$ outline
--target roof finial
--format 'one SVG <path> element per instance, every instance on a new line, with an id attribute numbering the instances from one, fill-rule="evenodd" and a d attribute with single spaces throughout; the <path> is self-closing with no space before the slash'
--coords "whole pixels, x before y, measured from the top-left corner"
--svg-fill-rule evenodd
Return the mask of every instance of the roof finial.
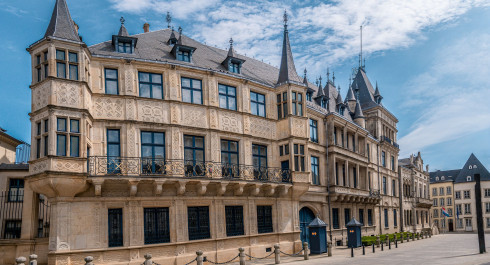
<path id="1" fill-rule="evenodd" d="M 349 77 L 349 86 L 353 85 L 352 84 L 352 77 Z"/>
<path id="2" fill-rule="evenodd" d="M 336 80 L 335 76 L 335 72 L 333 72 L 333 75 L 332 80 L 334 87 L 335 85 L 335 78 Z"/>
<path id="3" fill-rule="evenodd" d="M 283 17 L 284 21 L 284 27 L 287 32 L 288 21 L 288 17 L 286 9 L 285 8 Z"/>
<path id="4" fill-rule="evenodd" d="M 330 74 L 329 67 L 327 67 L 327 84 L 328 82 L 329 80 L 330 82 Z"/>
<path id="5" fill-rule="evenodd" d="M 322 78 L 320 75 L 319 80 L 319 87 L 321 90 L 322 84 Z"/>
<path id="6" fill-rule="evenodd" d="M 316 84 L 317 87 L 319 85 L 319 81 L 317 77 L 315 84 Z"/>
<path id="7" fill-rule="evenodd" d="M 181 26 L 179 26 L 178 31 L 181 36 L 182 34 L 182 32 L 183 30 Z"/>
<path id="8" fill-rule="evenodd" d="M 307 70 L 305 66 L 304 73 L 304 78 L 306 78 L 307 74 Z"/>
<path id="9" fill-rule="evenodd" d="M 360 29 L 360 47 L 359 62 L 359 67 L 362 68 L 362 30 L 363 26 L 361 24 Z"/>
<path id="10" fill-rule="evenodd" d="M 124 17 L 121 17 L 120 19 L 121 25 L 124 25 L 125 21 Z"/>
<path id="11" fill-rule="evenodd" d="M 171 28 L 172 17 L 170 13 L 171 12 L 167 12 L 166 19 L 168 26 L 168 28 Z"/>
<path id="12" fill-rule="evenodd" d="M 229 41 L 230 45 L 230 48 L 234 47 L 233 46 L 233 42 L 234 42 L 232 38 L 231 37 Z"/>

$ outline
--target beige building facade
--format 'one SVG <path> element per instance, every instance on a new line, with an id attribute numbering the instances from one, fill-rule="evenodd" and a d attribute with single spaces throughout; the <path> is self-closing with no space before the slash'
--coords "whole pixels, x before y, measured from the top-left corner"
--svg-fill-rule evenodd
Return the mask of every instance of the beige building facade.
<path id="1" fill-rule="evenodd" d="M 399 159 L 399 167 L 398 171 L 400 179 L 400 189 L 402 192 L 402 196 L 400 198 L 402 224 L 403 224 L 402 231 L 418 232 L 430 230 L 431 219 L 430 210 L 432 206 L 432 202 L 430 199 L 429 187 L 430 183 L 430 178 L 427 164 L 424 168 L 424 162 L 419 151 L 418 155 L 410 155 L 410 158 Z"/>
<path id="2" fill-rule="evenodd" d="M 31 161 L 24 188 L 32 193 L 27 200 L 31 206 L 24 206 L 28 228 L 22 227 L 22 236 L 45 248 L 30 245 L 16 254 L 35 251 L 40 257 L 40 264 L 78 264 L 85 256 L 92 255 L 96 264 L 141 264 L 144 254 L 152 252 L 154 261 L 161 264 L 185 264 L 194 258 L 196 250 L 202 250 L 208 259 L 220 262 L 235 256 L 238 247 L 244 247 L 247 254 L 260 257 L 268 254 L 278 242 L 283 252 L 293 253 L 301 249 L 301 241 L 307 241 L 307 224 L 317 215 L 328 224 L 328 239 L 335 245 L 346 245 L 346 223 L 354 217 L 361 222 L 364 236 L 402 231 L 401 200 L 402 194 L 398 162 L 397 118 L 383 106 L 379 87 L 371 84 L 362 65 L 357 68 L 344 101 L 335 82 L 328 74 L 326 85 L 311 83 L 297 74 L 289 42 L 286 18 L 280 69 L 236 53 L 232 40 L 228 51 L 204 45 L 172 29 L 150 31 L 147 23 L 142 34 L 129 35 L 122 20 L 119 32 L 112 40 L 88 47 L 78 36 L 78 27 L 72 20 L 65 0 L 56 0 L 52 18 L 43 38 L 28 48 L 32 61 Z M 37 220 L 39 214 L 36 206 L 45 201 L 50 203 L 49 239 L 37 239 L 35 232 L 45 225 Z"/>

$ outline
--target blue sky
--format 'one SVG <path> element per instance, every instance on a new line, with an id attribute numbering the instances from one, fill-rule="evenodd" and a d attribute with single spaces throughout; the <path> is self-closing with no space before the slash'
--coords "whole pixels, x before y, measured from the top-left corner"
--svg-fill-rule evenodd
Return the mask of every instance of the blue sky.
<path id="1" fill-rule="evenodd" d="M 406 1 L 348 0 L 338 1 L 294 0 L 284 1 L 262 0 L 245 2 L 233 0 L 67 0 L 73 18 L 80 27 L 80 34 L 89 46 L 110 39 L 119 29 L 119 18 L 124 15 L 129 34 L 141 33 L 144 22 L 150 23 L 150 31 L 167 27 L 165 19 L 167 11 L 171 12 L 175 28 L 182 26 L 184 34 L 211 45 L 226 49 L 230 36 L 235 40 L 234 45 L 238 53 L 257 58 L 276 66 L 280 60 L 282 37 L 282 14 L 286 8 L 290 16 L 289 28 L 292 47 L 298 72 L 302 75 L 306 65 L 311 82 L 321 75 L 325 79 L 327 68 L 334 72 L 345 96 L 352 68 L 357 66 L 359 47 L 359 26 L 364 25 L 363 39 L 367 73 L 373 85 L 376 81 L 384 98 L 383 104 L 398 117 L 398 141 L 401 147 L 400 158 L 419 151 L 431 170 L 461 168 L 472 152 L 490 169 L 490 59 L 490 1 L 474 0 L 420 0 Z M 3 48 L 0 53 L 0 127 L 7 129 L 10 134 L 29 142 L 30 80 L 30 58 L 25 48 L 42 37 L 48 24 L 55 0 L 24 0 L 14 1 L 0 0 L 0 32 Z"/>

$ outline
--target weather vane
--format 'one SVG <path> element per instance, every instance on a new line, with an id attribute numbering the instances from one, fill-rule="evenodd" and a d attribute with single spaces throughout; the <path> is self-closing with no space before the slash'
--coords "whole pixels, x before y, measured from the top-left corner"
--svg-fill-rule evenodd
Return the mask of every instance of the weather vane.
<path id="1" fill-rule="evenodd" d="M 284 10 L 284 16 L 283 14 L 284 23 L 284 27 L 287 28 L 288 18 L 287 12 L 288 11 Z"/>
<path id="2" fill-rule="evenodd" d="M 121 24 L 124 25 L 125 21 L 124 17 L 121 17 L 120 20 Z"/>
<path id="3" fill-rule="evenodd" d="M 168 28 L 172 28 L 171 27 L 172 18 L 169 11 L 168 13 L 167 11 L 166 20 L 168 24 Z"/>
<path id="4" fill-rule="evenodd" d="M 232 38 L 230 38 L 229 43 L 230 43 L 230 47 L 233 47 L 233 42 L 234 42 Z"/>
<path id="5" fill-rule="evenodd" d="M 182 35 L 182 27 L 179 26 L 178 30 L 180 35 L 181 33 Z"/>

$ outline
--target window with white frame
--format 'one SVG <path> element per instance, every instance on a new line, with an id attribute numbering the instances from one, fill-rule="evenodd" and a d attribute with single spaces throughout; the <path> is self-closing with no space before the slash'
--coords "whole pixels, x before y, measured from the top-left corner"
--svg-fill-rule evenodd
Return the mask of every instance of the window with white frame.
<path id="1" fill-rule="evenodd" d="M 448 197 L 447 200 L 447 204 L 445 205 L 450 206 L 452 205 L 452 198 Z"/>
<path id="2" fill-rule="evenodd" d="M 461 199 L 461 192 L 460 191 L 456 191 L 455 194 L 455 199 Z"/>
<path id="3" fill-rule="evenodd" d="M 464 214 L 471 214 L 471 204 L 464 204 Z"/>
<path id="4" fill-rule="evenodd" d="M 446 193 L 447 195 L 451 195 L 452 194 L 452 190 L 450 186 L 446 187 Z"/>
<path id="5" fill-rule="evenodd" d="M 470 199 L 470 191 L 468 190 L 466 191 L 464 191 L 464 199 Z"/>
<path id="6" fill-rule="evenodd" d="M 486 213 L 490 213 L 490 203 L 485 203 L 485 205 Z"/>
<path id="7" fill-rule="evenodd" d="M 487 197 L 490 197 L 490 189 L 485 189 L 485 195 L 483 196 Z"/>
<path id="8" fill-rule="evenodd" d="M 471 218 L 465 218 L 465 223 L 466 227 L 472 227 L 472 222 Z"/>

